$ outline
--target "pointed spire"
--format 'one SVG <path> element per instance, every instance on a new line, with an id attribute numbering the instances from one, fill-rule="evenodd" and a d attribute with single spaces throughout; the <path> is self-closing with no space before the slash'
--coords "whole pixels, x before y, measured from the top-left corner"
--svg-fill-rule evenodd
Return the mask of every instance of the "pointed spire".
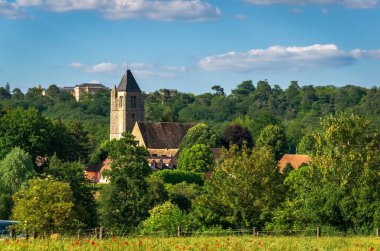
<path id="1" fill-rule="evenodd" d="M 133 92 L 141 92 L 141 91 L 132 73 L 128 68 L 121 80 L 117 89 L 118 91 Z"/>

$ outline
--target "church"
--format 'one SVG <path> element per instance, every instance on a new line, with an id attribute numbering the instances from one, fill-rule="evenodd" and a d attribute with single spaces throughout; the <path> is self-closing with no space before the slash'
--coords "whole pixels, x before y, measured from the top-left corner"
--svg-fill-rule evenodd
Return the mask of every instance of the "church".
<path id="1" fill-rule="evenodd" d="M 110 126 L 110 140 L 115 139 L 120 139 L 123 132 L 129 132 L 134 136 L 140 146 L 144 146 L 150 154 L 147 158 L 148 163 L 153 170 L 172 169 L 176 169 L 179 151 L 179 147 L 188 130 L 196 124 L 192 123 L 164 122 L 149 122 L 145 121 L 144 112 L 144 99 L 143 94 L 138 84 L 131 71 L 128 69 L 123 76 L 118 86 L 114 86 L 111 91 Z M 108 183 L 101 175 L 102 171 L 110 169 L 111 160 L 107 159 L 97 166 L 88 167 L 87 176 L 96 183 Z"/>

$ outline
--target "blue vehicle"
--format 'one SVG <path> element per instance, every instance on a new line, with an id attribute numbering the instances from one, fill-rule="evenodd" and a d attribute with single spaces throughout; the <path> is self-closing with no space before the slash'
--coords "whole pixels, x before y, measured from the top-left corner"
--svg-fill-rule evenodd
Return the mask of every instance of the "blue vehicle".
<path id="1" fill-rule="evenodd" d="M 14 225 L 18 223 L 18 221 L 2 220 L 0 220 L 0 234 L 2 234 L 4 232 L 8 232 L 9 228 L 9 226 Z"/>

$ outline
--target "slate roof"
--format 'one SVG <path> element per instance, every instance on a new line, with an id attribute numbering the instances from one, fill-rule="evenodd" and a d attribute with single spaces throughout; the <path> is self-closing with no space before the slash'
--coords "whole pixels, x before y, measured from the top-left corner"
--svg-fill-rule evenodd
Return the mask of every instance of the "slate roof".
<path id="1" fill-rule="evenodd" d="M 97 83 L 85 83 L 77 85 L 74 87 L 85 87 L 100 88 L 106 88 L 103 84 Z"/>
<path id="2" fill-rule="evenodd" d="M 287 163 L 290 163 L 295 170 L 296 170 L 303 164 L 309 164 L 309 163 L 311 159 L 309 155 L 293 154 L 285 154 L 280 160 L 278 166 L 280 171 L 282 171 L 285 167 Z"/>
<path id="3" fill-rule="evenodd" d="M 127 70 L 123 76 L 119 84 L 117 89 L 118 91 L 133 92 L 141 92 L 141 91 L 131 71 L 129 70 Z"/>
<path id="4" fill-rule="evenodd" d="M 174 149 L 178 148 L 182 141 L 188 130 L 196 124 L 192 123 L 183 123 L 161 122 L 136 122 L 139 128 L 145 144 L 145 148 L 162 149 L 168 148 L 170 149 Z"/>

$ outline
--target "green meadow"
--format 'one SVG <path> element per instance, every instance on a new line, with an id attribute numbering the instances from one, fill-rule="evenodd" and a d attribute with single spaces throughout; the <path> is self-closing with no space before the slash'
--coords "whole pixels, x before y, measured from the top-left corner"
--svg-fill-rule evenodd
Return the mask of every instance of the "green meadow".
<path id="1" fill-rule="evenodd" d="M 175 238 L 149 238 L 151 237 L 131 238 L 123 237 L 100 240 L 96 239 L 87 239 L 61 238 L 55 235 L 55 238 L 37 239 L 35 240 L 31 239 L 27 240 L 23 239 L 0 241 L 0 250 L 26 250 L 30 251 L 57 250 L 100 250 L 104 251 L 111 250 L 199 250 L 292 250 L 351 250 L 380 250 L 380 238 L 372 237 L 323 237 L 319 238 L 313 237 L 228 237 L 197 237 Z"/>

